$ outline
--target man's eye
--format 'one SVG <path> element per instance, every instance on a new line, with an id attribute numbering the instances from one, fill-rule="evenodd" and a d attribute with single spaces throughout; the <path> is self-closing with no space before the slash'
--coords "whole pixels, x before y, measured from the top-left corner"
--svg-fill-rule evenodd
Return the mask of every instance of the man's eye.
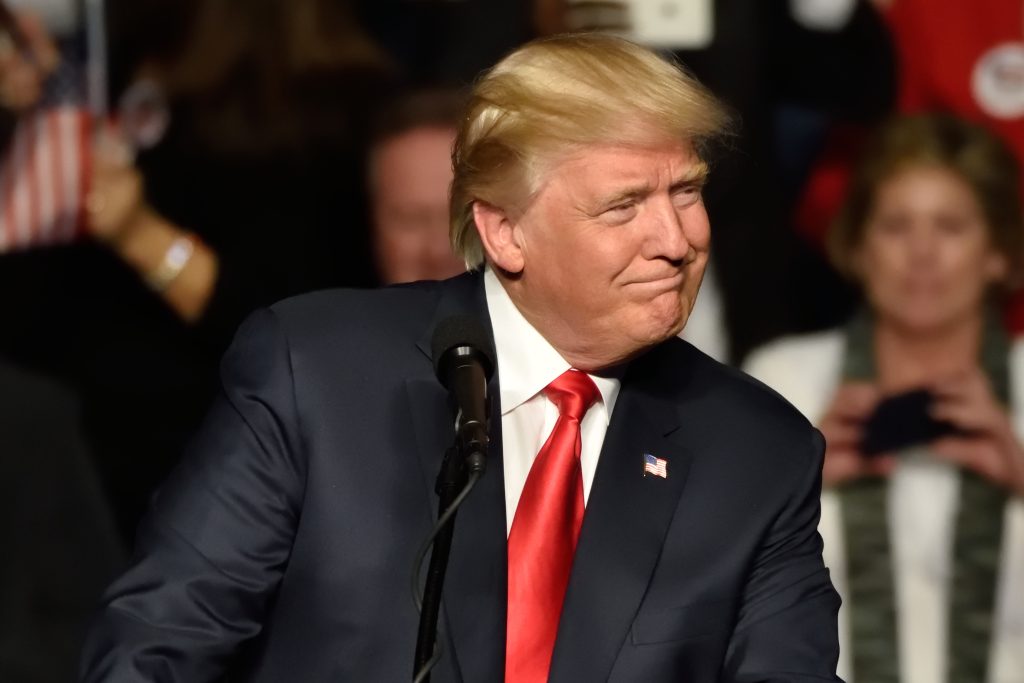
<path id="1" fill-rule="evenodd" d="M 606 218 L 614 220 L 627 220 L 635 214 L 636 206 L 634 202 L 628 202 L 619 204 L 605 210 L 603 214 Z"/>
<path id="2" fill-rule="evenodd" d="M 678 206 L 688 206 L 699 200 L 702 194 L 702 187 L 698 185 L 682 187 L 673 193 L 673 201 Z"/>

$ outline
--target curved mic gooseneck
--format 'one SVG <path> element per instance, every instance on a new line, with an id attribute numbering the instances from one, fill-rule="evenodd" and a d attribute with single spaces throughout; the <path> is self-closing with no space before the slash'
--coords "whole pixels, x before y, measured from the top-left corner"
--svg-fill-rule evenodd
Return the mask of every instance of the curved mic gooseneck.
<path id="1" fill-rule="evenodd" d="M 449 392 L 455 406 L 454 444 L 446 453 L 435 486 L 439 499 L 438 520 L 417 554 L 412 577 L 413 594 L 420 616 L 413 677 L 414 683 L 428 683 L 430 671 L 442 656 L 436 635 L 441 596 L 454 529 L 455 513 L 485 471 L 489 434 L 489 404 L 487 394 L 487 384 L 495 369 L 490 337 L 481 321 L 471 317 L 451 317 L 442 321 L 434 331 L 431 344 L 434 367 L 439 380 Z M 421 599 L 420 592 L 420 573 L 423 561 L 432 545 L 433 550 Z"/>

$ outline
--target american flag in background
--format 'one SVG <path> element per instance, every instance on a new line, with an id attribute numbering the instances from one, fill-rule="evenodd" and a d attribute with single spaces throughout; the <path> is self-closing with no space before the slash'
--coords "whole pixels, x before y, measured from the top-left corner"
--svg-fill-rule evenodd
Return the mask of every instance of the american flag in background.
<path id="1" fill-rule="evenodd" d="M 71 241 L 81 232 L 88 171 L 91 160 L 91 115 L 86 102 L 85 37 L 77 36 L 60 43 L 62 61 L 45 85 L 43 96 L 35 110 L 21 116 L 9 145 L 0 158 L 0 253 Z"/>

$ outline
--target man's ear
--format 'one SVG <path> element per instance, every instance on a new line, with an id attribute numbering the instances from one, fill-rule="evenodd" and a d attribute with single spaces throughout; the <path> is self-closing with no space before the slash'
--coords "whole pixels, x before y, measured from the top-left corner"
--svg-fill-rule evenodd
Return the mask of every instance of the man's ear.
<path id="1" fill-rule="evenodd" d="M 507 273 L 516 274 L 522 272 L 524 265 L 523 254 L 516 227 L 505 211 L 493 205 L 478 200 L 473 203 L 473 216 L 481 242 L 490 262 Z"/>

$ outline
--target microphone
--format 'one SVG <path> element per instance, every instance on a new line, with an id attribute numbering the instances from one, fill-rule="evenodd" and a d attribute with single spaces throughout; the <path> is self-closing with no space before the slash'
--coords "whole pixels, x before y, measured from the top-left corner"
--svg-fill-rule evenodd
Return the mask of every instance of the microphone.
<path id="1" fill-rule="evenodd" d="M 453 399 L 457 410 L 454 445 L 446 451 L 435 485 L 435 490 L 439 497 L 438 520 L 417 554 L 412 577 L 413 596 L 420 613 L 414 665 L 414 683 L 429 683 L 430 671 L 442 655 L 436 636 L 441 597 L 454 529 L 455 513 L 484 474 L 488 441 L 488 419 L 487 382 L 493 374 L 495 362 L 490 338 L 484 326 L 478 319 L 467 316 L 454 316 L 442 320 L 434 330 L 431 345 L 431 355 L 436 375 Z M 426 580 L 420 593 L 420 580 L 423 561 L 433 546 Z"/>
<path id="2" fill-rule="evenodd" d="M 437 377 L 453 398 L 458 411 L 455 424 L 456 444 L 466 460 L 470 471 L 483 472 L 488 442 L 489 405 L 487 398 L 487 383 L 493 374 L 495 364 L 489 336 L 484 326 L 478 319 L 468 316 L 453 316 L 443 320 L 435 329 L 431 342 L 432 358 Z"/>

